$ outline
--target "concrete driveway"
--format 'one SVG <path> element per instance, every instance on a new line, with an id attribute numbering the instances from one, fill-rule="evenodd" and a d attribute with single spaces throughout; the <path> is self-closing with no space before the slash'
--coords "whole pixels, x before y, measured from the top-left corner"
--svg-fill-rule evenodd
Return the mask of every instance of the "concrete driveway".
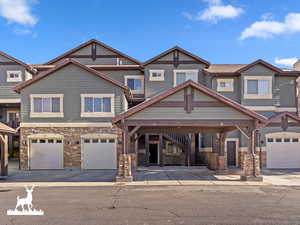
<path id="1" fill-rule="evenodd" d="M 275 185 L 297 186 L 300 186 L 300 169 L 264 169 L 263 172 L 264 182 L 266 182 Z"/>
<path id="2" fill-rule="evenodd" d="M 11 162 L 10 160 L 9 165 L 8 178 L 3 182 L 111 182 L 115 181 L 115 177 L 117 172 L 116 170 L 87 170 L 75 169 L 53 170 L 33 170 L 29 171 L 25 170 L 18 170 L 18 162 Z"/>

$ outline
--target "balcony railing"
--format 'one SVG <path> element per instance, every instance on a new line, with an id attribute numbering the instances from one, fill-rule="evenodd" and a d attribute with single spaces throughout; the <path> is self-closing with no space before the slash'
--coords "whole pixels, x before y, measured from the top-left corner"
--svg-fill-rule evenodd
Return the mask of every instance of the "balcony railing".
<path id="1" fill-rule="evenodd" d="M 20 125 L 20 121 L 12 120 L 7 123 L 8 125 L 9 126 L 15 129 L 19 127 Z"/>

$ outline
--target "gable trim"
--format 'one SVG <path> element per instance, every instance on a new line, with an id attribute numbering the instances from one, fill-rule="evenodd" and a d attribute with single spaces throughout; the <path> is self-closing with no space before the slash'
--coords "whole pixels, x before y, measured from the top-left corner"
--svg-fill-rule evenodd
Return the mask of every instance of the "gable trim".
<path id="1" fill-rule="evenodd" d="M 0 54 L 1 56 L 6 58 L 12 61 L 16 64 L 20 65 L 24 67 L 28 70 L 35 73 L 34 69 L 29 65 L 23 62 L 22 61 L 15 58 L 1 51 L 0 50 Z"/>
<path id="2" fill-rule="evenodd" d="M 112 122 L 114 123 L 114 124 L 135 114 L 141 111 L 146 108 L 151 106 L 160 101 L 164 99 L 181 90 L 185 90 L 185 88 L 190 86 L 203 93 L 219 101 L 220 101 L 226 105 L 233 108 L 242 113 L 247 115 L 248 116 L 258 120 L 261 122 L 265 123 L 267 120 L 267 118 L 257 113 L 246 108 L 230 99 L 225 97 L 206 87 L 190 80 L 177 86 L 163 93 L 158 96 L 146 101 L 142 103 L 115 117 Z"/>
<path id="3" fill-rule="evenodd" d="M 284 72 L 279 68 L 278 68 L 267 62 L 263 60 L 259 59 L 260 60 L 257 60 L 245 66 L 238 70 L 236 71 L 239 73 L 241 73 L 248 70 L 249 69 L 254 66 L 260 64 L 275 72 L 280 73 Z"/>
<path id="4" fill-rule="evenodd" d="M 27 82 L 22 83 L 14 88 L 13 89 L 15 92 L 20 93 L 21 90 L 26 87 L 36 82 L 53 73 L 70 64 L 73 64 L 89 72 L 94 75 L 99 77 L 123 89 L 128 93 L 130 93 L 130 90 L 125 86 L 121 83 L 110 78 L 101 73 L 82 64 L 78 62 L 71 59 L 66 59 L 64 62 L 51 69 L 40 74 L 36 76 L 30 80 L 26 81 Z"/>
<path id="5" fill-rule="evenodd" d="M 204 64 L 207 66 L 211 65 L 210 64 L 209 62 L 197 56 L 192 53 L 177 46 L 174 47 L 154 57 L 143 63 L 143 67 L 144 66 L 148 65 L 165 56 L 176 50 L 184 54 L 189 56 L 195 60 Z M 188 65 L 189 64 L 192 62 L 188 61 Z M 170 62 L 172 61 L 168 61 L 168 63 Z M 179 62 L 181 62 L 180 60 Z M 172 62 L 173 64 L 173 61 Z"/>
<path id="6" fill-rule="evenodd" d="M 91 44 L 97 44 L 106 49 L 115 53 L 116 54 L 121 56 L 139 65 L 141 64 L 140 62 L 132 57 L 129 56 L 124 53 L 120 52 L 120 51 L 109 46 L 97 40 L 93 39 L 91 39 L 91 40 L 80 45 L 70 50 L 55 58 L 51 60 L 44 64 L 48 65 L 51 64 L 52 64 L 79 50 Z"/>

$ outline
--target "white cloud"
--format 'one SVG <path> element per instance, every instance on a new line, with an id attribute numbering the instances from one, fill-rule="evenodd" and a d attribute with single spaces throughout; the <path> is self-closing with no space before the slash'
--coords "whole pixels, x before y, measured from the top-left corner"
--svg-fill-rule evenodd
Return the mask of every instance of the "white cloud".
<path id="1" fill-rule="evenodd" d="M 193 20 L 197 20 L 208 21 L 213 23 L 217 23 L 219 21 L 223 19 L 232 19 L 238 17 L 242 12 L 243 14 L 243 9 L 230 5 L 224 5 L 222 1 L 223 0 L 203 0 L 209 4 L 208 8 L 207 8 L 195 15 L 185 12 L 182 14 L 188 19 Z"/>
<path id="2" fill-rule="evenodd" d="M 240 37 L 241 40 L 252 37 L 263 38 L 271 38 L 275 35 L 284 34 L 288 34 L 298 32 L 300 32 L 300 13 L 291 13 L 287 14 L 284 21 L 280 22 L 272 20 L 266 20 L 258 21 L 254 23 L 243 31 Z"/>
<path id="3" fill-rule="evenodd" d="M 37 23 L 37 19 L 31 12 L 31 3 L 35 2 L 34 1 L 24 0 L 0 0 L 0 17 L 2 17 L 6 19 L 9 23 L 15 23 L 27 26 L 33 26 Z"/>
<path id="4" fill-rule="evenodd" d="M 291 67 L 299 60 L 295 57 L 291 58 L 275 58 L 275 63 L 278 65 L 282 65 L 284 66 Z"/>

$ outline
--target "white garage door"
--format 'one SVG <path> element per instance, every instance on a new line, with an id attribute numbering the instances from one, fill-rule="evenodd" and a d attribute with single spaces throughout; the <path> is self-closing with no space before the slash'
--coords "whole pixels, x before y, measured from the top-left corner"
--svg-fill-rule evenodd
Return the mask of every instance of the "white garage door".
<path id="1" fill-rule="evenodd" d="M 266 145 L 267 157 L 267 168 L 300 168 L 300 139 L 297 133 L 293 134 L 289 133 L 290 134 L 284 134 L 269 135 L 267 138 L 266 142 L 267 146 Z"/>
<path id="2" fill-rule="evenodd" d="M 116 143 L 116 140 L 112 138 L 94 138 L 90 139 L 88 138 L 84 138 L 83 141 L 83 147 L 82 151 L 83 159 L 83 168 L 86 169 L 116 169 L 117 167 Z"/>
<path id="3" fill-rule="evenodd" d="M 30 148 L 30 169 L 63 169 L 63 140 L 61 139 L 48 139 L 43 138 L 39 139 L 31 139 Z"/>

